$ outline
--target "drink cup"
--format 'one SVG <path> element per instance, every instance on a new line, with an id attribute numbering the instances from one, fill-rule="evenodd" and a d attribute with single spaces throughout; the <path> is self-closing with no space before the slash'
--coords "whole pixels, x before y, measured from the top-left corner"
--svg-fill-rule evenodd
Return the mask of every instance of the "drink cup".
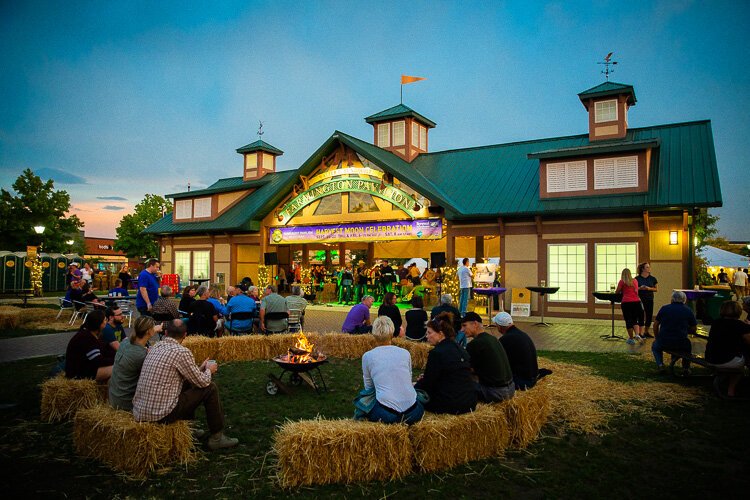
<path id="1" fill-rule="evenodd" d="M 540 286 L 542 287 L 546 287 L 546 282 L 545 280 L 541 280 L 540 282 Z"/>
<path id="2" fill-rule="evenodd" d="M 210 359 L 207 362 L 207 367 L 210 367 L 211 365 L 215 365 L 217 364 L 216 360 Z"/>
<path id="3" fill-rule="evenodd" d="M 694 288 L 694 290 L 698 290 L 700 289 L 699 285 L 695 285 Z"/>

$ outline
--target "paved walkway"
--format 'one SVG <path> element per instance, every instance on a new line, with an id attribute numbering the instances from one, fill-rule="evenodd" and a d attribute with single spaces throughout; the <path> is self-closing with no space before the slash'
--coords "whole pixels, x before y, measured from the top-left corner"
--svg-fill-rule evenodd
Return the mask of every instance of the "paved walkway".
<path id="1" fill-rule="evenodd" d="M 599 336 L 611 334 L 611 321 L 595 320 L 582 320 L 547 318 L 552 324 L 548 326 L 537 326 L 533 324 L 540 318 L 532 317 L 517 321 L 517 326 L 531 336 L 538 350 L 593 352 L 627 352 L 636 353 L 649 350 L 649 344 L 632 346 L 619 339 L 605 340 Z M 0 340 L 0 362 L 5 362 L 36 357 L 63 354 L 70 339 L 75 332 L 58 333 Z M 349 307 L 335 306 L 309 306 L 306 315 L 306 330 L 320 332 L 339 331 Z M 705 352 L 705 341 L 699 338 L 693 339 L 694 352 Z M 623 320 L 615 319 L 615 334 L 626 336 Z"/>

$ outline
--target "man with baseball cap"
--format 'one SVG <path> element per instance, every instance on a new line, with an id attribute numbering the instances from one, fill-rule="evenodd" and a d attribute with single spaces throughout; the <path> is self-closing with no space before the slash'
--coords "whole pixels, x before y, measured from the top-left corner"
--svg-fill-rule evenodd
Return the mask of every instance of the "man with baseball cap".
<path id="1" fill-rule="evenodd" d="M 476 384 L 477 395 L 480 400 L 486 402 L 494 402 L 506 400 L 512 398 L 515 392 L 515 388 L 512 371 L 507 356 L 503 347 L 493 336 L 485 332 L 481 317 L 476 313 L 472 311 L 466 313 L 462 320 L 463 331 L 471 340 L 467 345 L 466 350 L 470 356 L 470 363 L 474 373 L 478 380 Z"/>
<path id="2" fill-rule="evenodd" d="M 493 322 L 497 325 L 500 336 L 499 341 L 505 349 L 513 375 L 516 388 L 520 390 L 525 390 L 534 386 L 541 373 L 538 368 L 536 347 L 528 335 L 514 326 L 512 317 L 506 312 L 500 312 L 493 318 Z M 546 371 L 545 375 L 550 372 Z"/>

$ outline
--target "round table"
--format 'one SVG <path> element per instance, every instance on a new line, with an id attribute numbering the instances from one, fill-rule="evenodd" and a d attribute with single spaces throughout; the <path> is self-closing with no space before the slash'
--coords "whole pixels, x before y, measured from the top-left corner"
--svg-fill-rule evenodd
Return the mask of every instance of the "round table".
<path id="1" fill-rule="evenodd" d="M 490 298 L 495 296 L 504 294 L 506 292 L 506 288 L 500 287 L 491 287 L 487 288 L 473 288 L 473 292 L 479 295 L 483 295 L 487 296 L 487 304 L 488 324 L 491 324 L 492 303 Z M 504 310 L 504 305 L 501 298 L 500 310 Z"/>
<path id="2" fill-rule="evenodd" d="M 551 326 L 544 321 L 544 311 L 546 304 L 546 295 L 551 294 L 557 293 L 559 291 L 559 287 L 553 287 L 531 286 L 524 287 L 529 291 L 538 293 L 542 297 L 541 310 L 541 321 L 534 325 L 547 326 Z"/>
<path id="3" fill-rule="evenodd" d="M 622 300 L 622 293 L 616 293 L 612 291 L 601 291 L 599 292 L 593 292 L 593 296 L 597 299 L 604 301 L 609 301 L 611 304 L 611 335 L 601 335 L 600 337 L 603 339 L 618 339 L 625 340 L 623 336 L 615 335 L 614 331 L 614 327 L 615 303 L 620 303 Z"/>

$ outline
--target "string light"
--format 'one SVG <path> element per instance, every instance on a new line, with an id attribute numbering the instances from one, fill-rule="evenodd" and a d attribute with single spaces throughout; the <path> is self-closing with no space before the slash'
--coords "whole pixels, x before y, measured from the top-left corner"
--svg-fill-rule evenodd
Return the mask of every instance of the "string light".
<path id="1" fill-rule="evenodd" d="M 312 281 L 311 269 L 308 267 L 301 267 L 300 275 L 301 277 L 301 287 L 305 295 L 311 295 L 312 293 L 313 282 Z"/>
<path id="2" fill-rule="evenodd" d="M 259 287 L 265 287 L 270 284 L 270 276 L 269 267 L 264 265 L 260 265 L 258 271 L 258 281 Z"/>
<path id="3" fill-rule="evenodd" d="M 30 269 L 30 283 L 33 289 L 34 296 L 42 296 L 43 292 L 43 285 L 42 281 L 43 275 L 44 270 L 41 258 L 37 255 L 36 259 L 32 261 L 32 265 Z"/>

